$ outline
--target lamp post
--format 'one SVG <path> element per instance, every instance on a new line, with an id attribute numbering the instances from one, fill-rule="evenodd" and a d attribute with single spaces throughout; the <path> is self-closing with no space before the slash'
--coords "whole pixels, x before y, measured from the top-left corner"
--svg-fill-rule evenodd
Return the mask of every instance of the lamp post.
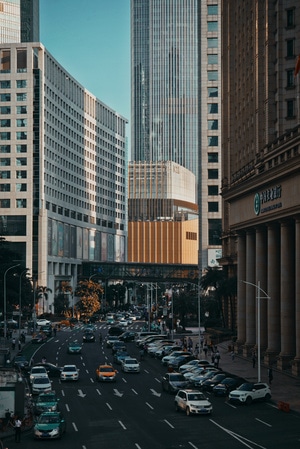
<path id="1" fill-rule="evenodd" d="M 21 264 L 17 264 L 10 267 L 5 271 L 3 281 L 4 279 L 4 287 L 3 285 L 4 291 L 4 306 L 3 310 L 4 314 L 4 339 L 6 339 L 7 335 L 7 328 L 6 311 L 7 306 L 6 289 L 6 276 L 8 272 L 9 271 L 16 267 L 20 265 Z"/>
<path id="2" fill-rule="evenodd" d="M 27 269 L 25 269 L 19 276 L 19 316 L 18 320 L 19 332 L 19 338 L 20 340 L 21 328 L 21 314 L 22 316 L 21 307 L 21 303 L 22 305 L 21 298 L 21 283 L 23 274 L 27 272 Z"/>
<path id="3" fill-rule="evenodd" d="M 257 294 L 256 298 L 257 302 L 257 354 L 258 364 L 257 362 L 258 368 L 258 382 L 261 382 L 261 372 L 260 359 L 261 355 L 260 328 L 260 320 L 261 322 L 260 315 L 260 300 L 263 298 L 267 299 L 271 299 L 269 295 L 260 287 L 260 281 L 256 284 L 242 280 L 243 283 L 253 286 L 257 289 Z M 261 292 L 265 295 L 266 296 L 261 296 Z"/>

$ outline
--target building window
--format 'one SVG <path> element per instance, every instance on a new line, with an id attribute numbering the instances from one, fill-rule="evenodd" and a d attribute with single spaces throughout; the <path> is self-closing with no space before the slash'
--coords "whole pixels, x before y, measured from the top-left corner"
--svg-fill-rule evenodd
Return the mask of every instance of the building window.
<path id="1" fill-rule="evenodd" d="M 17 93 L 16 96 L 16 100 L 19 101 L 26 101 L 27 99 L 27 93 Z"/>
<path id="2" fill-rule="evenodd" d="M 218 169 L 208 169 L 208 179 L 218 179 Z"/>
<path id="3" fill-rule="evenodd" d="M 286 14 L 287 25 L 286 23 L 287 28 L 291 28 L 294 27 L 295 23 L 294 22 L 294 9 L 287 9 Z"/>
<path id="4" fill-rule="evenodd" d="M 208 202 L 208 212 L 218 212 L 219 210 L 219 203 L 217 202 Z"/>
<path id="5" fill-rule="evenodd" d="M 26 72 L 27 70 L 27 50 L 25 49 L 19 49 L 21 50 L 17 50 L 17 72 L 19 73 Z"/>
<path id="6" fill-rule="evenodd" d="M 3 115 L 10 114 L 11 112 L 11 107 L 9 106 L 1 106 L 0 109 L 0 114 Z"/>
<path id="7" fill-rule="evenodd" d="M 10 145 L 0 145 L 0 153 L 10 153 L 11 151 Z"/>
<path id="8" fill-rule="evenodd" d="M 27 138 L 27 132 L 17 132 L 16 135 L 16 139 L 19 140 L 26 140 Z"/>
<path id="9" fill-rule="evenodd" d="M 207 10 L 207 14 L 210 15 L 217 15 L 218 13 L 218 5 L 216 4 L 214 5 L 208 5 Z"/>
<path id="10" fill-rule="evenodd" d="M 208 120 L 208 130 L 218 130 L 218 120 Z"/>
<path id="11" fill-rule="evenodd" d="M 290 118 L 295 118 L 295 117 L 294 100 L 287 100 L 286 104 L 287 106 L 287 116 L 288 120 Z"/>
<path id="12" fill-rule="evenodd" d="M 16 208 L 26 208 L 27 206 L 27 200 L 25 199 L 16 199 Z"/>
<path id="13" fill-rule="evenodd" d="M 218 153 L 216 152 L 214 153 L 208 153 L 208 163 L 218 163 Z"/>
<path id="14" fill-rule="evenodd" d="M 10 184 L 0 184 L 0 192 L 10 192 Z"/>
<path id="15" fill-rule="evenodd" d="M 1 119 L 0 122 L 0 127 L 9 127 L 11 126 L 11 122 L 10 119 Z"/>
<path id="16" fill-rule="evenodd" d="M 11 136 L 11 133 L 9 132 L 0 132 L 0 140 L 10 140 Z"/>
<path id="17" fill-rule="evenodd" d="M 212 65 L 215 64 L 215 65 L 218 64 L 218 55 L 216 54 L 208 54 L 207 56 L 208 60 L 208 64 Z"/>
<path id="18" fill-rule="evenodd" d="M 4 81 L 0 81 L 0 88 L 3 89 L 7 89 L 11 88 L 11 81 L 9 80 L 2 80 Z"/>
<path id="19" fill-rule="evenodd" d="M 208 222 L 208 226 L 209 230 L 208 231 L 209 235 L 208 236 L 209 245 L 221 245 L 221 244 L 222 224 L 221 219 L 209 219 Z"/>
<path id="20" fill-rule="evenodd" d="M 286 57 L 289 58 L 293 58 L 295 57 L 294 50 L 294 39 L 290 39 L 286 40 Z"/>
<path id="21" fill-rule="evenodd" d="M 1 50 L 0 53 L 0 69 L 1 73 L 10 73 L 11 65 L 11 57 L 10 50 Z"/>
<path id="22" fill-rule="evenodd" d="M 10 199 L 0 199 L 0 208 L 10 208 Z"/>
<path id="23" fill-rule="evenodd" d="M 11 165 L 11 161 L 10 158 L 0 158 L 0 166 L 9 166 Z"/>
<path id="24" fill-rule="evenodd" d="M 291 70 L 287 70 L 287 88 L 294 88 L 295 84 L 294 83 L 294 71 L 292 68 Z"/>
<path id="25" fill-rule="evenodd" d="M 218 146 L 218 136 L 208 136 L 208 146 Z"/>
<path id="26" fill-rule="evenodd" d="M 27 158 L 16 158 L 16 166 L 26 166 L 27 164 Z"/>
<path id="27" fill-rule="evenodd" d="M 16 186 L 16 191 L 19 192 L 23 191 L 27 191 L 27 184 L 21 183 L 17 183 Z"/>
<path id="28" fill-rule="evenodd" d="M 0 170 L 0 179 L 10 179 L 10 171 L 4 171 Z"/>
<path id="29" fill-rule="evenodd" d="M 27 151 L 27 145 L 23 144 L 20 144 L 16 145 L 16 152 L 19 153 L 26 153 Z"/>
<path id="30" fill-rule="evenodd" d="M 209 114 L 213 114 L 218 113 L 218 103 L 209 103 L 208 106 L 208 112 Z"/>
<path id="31" fill-rule="evenodd" d="M 207 73 L 208 77 L 208 81 L 218 81 L 218 71 L 208 71 Z"/>
<path id="32" fill-rule="evenodd" d="M 27 119 L 17 119 L 16 122 L 17 127 L 26 127 L 27 125 Z"/>
<path id="33" fill-rule="evenodd" d="M 26 88 L 27 86 L 27 80 L 25 79 L 21 79 L 23 80 L 16 80 L 16 87 L 19 88 Z"/>
<path id="34" fill-rule="evenodd" d="M 26 114 L 27 112 L 27 106 L 17 106 L 16 110 L 17 114 Z"/>
<path id="35" fill-rule="evenodd" d="M 212 37 L 214 38 L 208 38 L 207 41 L 207 47 L 210 48 L 218 48 L 218 38 Z"/>
<path id="36" fill-rule="evenodd" d="M 7 102 L 11 100 L 11 96 L 10 93 L 3 93 L 5 94 L 1 94 L 0 97 L 0 101 L 3 102 Z"/>
<path id="37" fill-rule="evenodd" d="M 216 87 L 209 87 L 208 90 L 208 97 L 218 97 L 218 88 Z"/>
<path id="38" fill-rule="evenodd" d="M 208 32 L 217 32 L 218 30 L 218 22 L 216 21 L 208 21 L 207 24 L 207 28 Z"/>
<path id="39" fill-rule="evenodd" d="M 16 173 L 16 178 L 19 179 L 26 179 L 27 177 L 27 171 L 19 170 L 17 170 Z"/>
<path id="40" fill-rule="evenodd" d="M 208 188 L 208 195 L 211 196 L 217 196 L 219 193 L 219 187 L 216 185 L 209 185 Z"/>

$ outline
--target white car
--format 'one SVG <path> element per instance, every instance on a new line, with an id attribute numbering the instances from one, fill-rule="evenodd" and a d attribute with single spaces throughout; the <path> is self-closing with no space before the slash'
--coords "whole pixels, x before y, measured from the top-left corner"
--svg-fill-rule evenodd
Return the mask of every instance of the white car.
<path id="1" fill-rule="evenodd" d="M 61 372 L 60 377 L 61 381 L 69 381 L 67 380 L 74 381 L 78 381 L 79 379 L 79 369 L 75 366 L 77 365 L 64 365 Z"/>
<path id="2" fill-rule="evenodd" d="M 252 383 L 244 383 L 234 390 L 229 393 L 229 401 L 233 403 L 239 403 L 248 405 L 252 403 L 252 401 L 259 400 L 269 400 L 271 397 L 271 391 L 268 384 L 262 382 Z"/>
<path id="3" fill-rule="evenodd" d="M 175 397 L 175 411 L 181 410 L 185 412 L 187 416 L 194 414 L 211 414 L 213 410 L 212 404 L 210 402 L 203 393 L 196 390 L 187 389 L 185 390 L 179 390 Z"/>
<path id="4" fill-rule="evenodd" d="M 122 362 L 122 371 L 127 372 L 136 372 L 136 373 L 140 372 L 140 363 L 134 358 L 125 358 Z"/>
<path id="5" fill-rule="evenodd" d="M 46 319 L 39 319 L 36 321 L 36 325 L 39 326 L 46 326 L 51 324 L 51 321 L 50 321 Z"/>
<path id="6" fill-rule="evenodd" d="M 32 382 L 31 386 L 32 394 L 34 395 L 42 393 L 47 393 L 51 391 L 52 391 L 52 385 L 50 380 L 48 376 L 46 377 L 35 377 Z"/>
<path id="7" fill-rule="evenodd" d="M 34 379 L 38 377 L 40 378 L 43 377 L 48 377 L 48 374 L 46 368 L 42 366 L 33 366 L 30 371 L 29 380 L 30 378 L 30 383 L 32 384 Z"/>
<path id="8" fill-rule="evenodd" d="M 162 360 L 161 359 L 163 365 L 168 365 L 170 361 L 171 361 L 177 357 L 184 354 L 191 354 L 191 353 L 186 351 L 180 350 L 176 351 L 171 352 L 169 355 L 163 357 Z"/>

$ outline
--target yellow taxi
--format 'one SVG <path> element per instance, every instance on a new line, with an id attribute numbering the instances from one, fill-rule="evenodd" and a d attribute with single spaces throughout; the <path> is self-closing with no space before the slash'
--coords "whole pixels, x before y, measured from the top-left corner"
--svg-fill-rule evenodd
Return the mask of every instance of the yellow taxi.
<path id="1" fill-rule="evenodd" d="M 116 376 L 118 372 L 117 370 L 112 367 L 114 366 L 107 364 L 103 364 L 105 365 L 99 365 L 97 369 L 96 370 L 96 380 L 99 382 L 115 382 L 116 380 Z"/>

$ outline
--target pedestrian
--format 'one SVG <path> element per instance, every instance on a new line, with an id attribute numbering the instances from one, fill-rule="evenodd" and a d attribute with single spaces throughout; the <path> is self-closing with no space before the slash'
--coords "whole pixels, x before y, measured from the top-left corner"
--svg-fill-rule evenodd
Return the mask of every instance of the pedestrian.
<path id="1" fill-rule="evenodd" d="M 211 360 L 213 365 L 215 364 L 215 354 L 212 352 L 211 356 Z"/>
<path id="2" fill-rule="evenodd" d="M 273 371 L 271 366 L 269 366 L 268 373 L 269 383 L 271 386 L 273 379 Z"/>
<path id="3" fill-rule="evenodd" d="M 255 351 L 253 351 L 252 356 L 252 360 L 253 368 L 255 368 L 256 362 L 256 355 Z"/>
<path id="4" fill-rule="evenodd" d="M 15 442 L 20 443 L 21 435 L 21 429 L 22 423 L 18 416 L 16 416 L 16 418 L 14 422 L 15 436 Z"/>
<path id="5" fill-rule="evenodd" d="M 231 358 L 233 362 L 235 359 L 235 354 L 233 350 L 231 352 Z"/>
<path id="6" fill-rule="evenodd" d="M 20 352 L 22 348 L 21 347 L 21 339 L 19 339 L 18 342 L 18 348 Z"/>
<path id="7" fill-rule="evenodd" d="M 12 350 L 15 350 L 16 343 L 16 339 L 14 337 L 12 340 Z"/>
<path id="8" fill-rule="evenodd" d="M 190 336 L 188 339 L 188 349 L 191 353 L 192 352 L 193 346 L 193 342 Z"/>
<path id="9" fill-rule="evenodd" d="M 215 355 L 215 367 L 218 368 L 219 368 L 220 354 L 217 348 Z"/>
<path id="10" fill-rule="evenodd" d="M 205 358 L 207 358 L 207 355 L 208 349 L 207 345 L 204 341 L 203 347 L 203 351 L 205 355 Z"/>
<path id="11" fill-rule="evenodd" d="M 198 342 L 195 347 L 194 354 L 197 359 L 199 355 L 199 347 Z"/>

